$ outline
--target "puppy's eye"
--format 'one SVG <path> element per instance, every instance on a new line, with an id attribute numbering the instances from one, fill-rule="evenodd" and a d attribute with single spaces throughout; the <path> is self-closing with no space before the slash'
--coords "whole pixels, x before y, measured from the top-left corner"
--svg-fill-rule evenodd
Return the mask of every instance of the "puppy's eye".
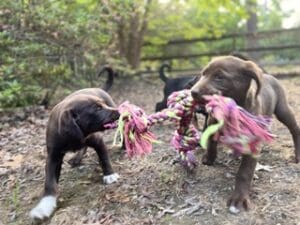
<path id="1" fill-rule="evenodd" d="M 224 77 L 220 74 L 216 74 L 214 78 L 214 79 L 216 82 L 220 82 L 224 80 L 223 79 Z"/>
<path id="2" fill-rule="evenodd" d="M 97 104 L 98 105 L 94 105 L 96 111 L 98 111 L 102 110 L 103 107 L 102 106 Z"/>

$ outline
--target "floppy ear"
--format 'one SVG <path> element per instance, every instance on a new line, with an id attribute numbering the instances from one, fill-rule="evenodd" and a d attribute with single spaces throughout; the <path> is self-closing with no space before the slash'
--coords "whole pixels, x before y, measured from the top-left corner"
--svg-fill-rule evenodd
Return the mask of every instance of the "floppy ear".
<path id="1" fill-rule="evenodd" d="M 262 79 L 263 73 L 261 69 L 254 63 L 250 61 L 245 61 L 245 68 L 243 68 L 243 74 L 244 74 L 250 77 L 256 82 L 257 86 L 257 88 L 255 96 L 257 97 L 261 89 L 262 83 Z"/>
<path id="2" fill-rule="evenodd" d="M 81 130 L 76 121 L 76 116 L 78 116 L 79 115 L 74 115 L 71 110 L 67 110 L 63 112 L 62 112 L 59 118 L 58 126 L 58 130 L 61 135 L 67 136 L 73 139 L 73 138 L 79 140 L 85 137 Z"/>
<path id="3" fill-rule="evenodd" d="M 99 98 L 98 97 L 95 101 L 95 104 L 99 107 L 103 109 L 110 110 L 117 110 L 117 109 L 106 104 L 106 103 L 103 99 Z"/>

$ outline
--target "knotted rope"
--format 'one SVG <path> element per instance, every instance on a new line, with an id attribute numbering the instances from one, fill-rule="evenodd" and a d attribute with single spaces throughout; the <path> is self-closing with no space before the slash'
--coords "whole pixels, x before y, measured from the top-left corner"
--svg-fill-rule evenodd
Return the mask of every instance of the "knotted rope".
<path id="1" fill-rule="evenodd" d="M 215 124 L 209 126 L 202 135 L 200 143 L 204 149 L 208 149 L 208 141 L 211 136 L 215 140 L 231 148 L 235 155 L 248 154 L 255 156 L 259 153 L 258 148 L 258 144 L 266 142 L 270 142 L 274 136 L 270 133 L 269 128 L 271 121 L 270 117 L 259 115 L 257 116 L 250 113 L 241 107 L 237 105 L 233 99 L 216 95 L 204 97 L 207 102 L 206 107 L 207 112 L 216 120 Z"/>
<path id="2" fill-rule="evenodd" d="M 176 123 L 177 128 L 172 139 L 171 143 L 178 152 L 184 165 L 193 168 L 197 163 L 193 154 L 193 150 L 200 144 L 204 149 L 208 149 L 208 140 L 212 138 L 228 146 L 233 150 L 235 154 L 250 154 L 254 156 L 258 154 L 257 145 L 263 142 L 268 142 L 272 140 L 273 136 L 268 130 L 270 122 L 270 118 L 262 116 L 255 116 L 238 106 L 232 99 L 217 95 L 209 96 L 205 96 L 206 103 L 205 107 L 210 116 L 216 120 L 215 124 L 208 126 L 202 135 L 200 140 L 200 133 L 191 123 L 195 109 L 198 105 L 191 96 L 190 90 L 184 90 L 174 93 L 168 97 L 168 108 L 160 112 L 154 114 L 148 115 L 140 108 L 127 102 L 122 103 L 118 108 L 121 115 L 118 122 L 107 124 L 105 128 L 118 128 L 114 140 L 115 144 L 119 138 L 121 145 L 124 141 L 127 153 L 131 157 L 137 155 L 144 155 L 152 152 L 152 143 L 157 142 L 156 138 L 149 128 L 155 124 L 168 120 Z"/>

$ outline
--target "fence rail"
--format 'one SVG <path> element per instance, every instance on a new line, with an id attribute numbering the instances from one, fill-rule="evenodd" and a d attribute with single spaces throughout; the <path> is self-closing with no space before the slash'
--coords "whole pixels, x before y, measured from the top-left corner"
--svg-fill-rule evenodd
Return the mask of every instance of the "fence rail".
<path id="1" fill-rule="evenodd" d="M 206 57 L 210 57 L 220 55 L 225 55 L 230 53 L 234 51 L 245 52 L 267 52 L 287 50 L 300 49 L 299 38 L 300 40 L 300 27 L 295 28 L 287 29 L 279 29 L 273 30 L 263 31 L 252 33 L 247 32 L 226 34 L 219 37 L 207 37 L 197 38 L 186 40 L 185 39 L 171 40 L 163 45 L 159 44 L 155 45 L 156 44 L 147 43 L 143 46 L 158 46 L 163 47 L 179 46 L 179 47 L 183 44 L 191 44 L 199 42 L 216 42 L 227 39 L 231 39 L 231 41 L 224 49 L 218 48 L 213 49 L 215 50 L 205 51 L 207 52 L 192 53 L 165 55 L 155 55 L 142 57 L 141 61 L 158 61 L 178 59 L 185 59 Z M 246 37 L 251 37 L 256 39 L 259 41 L 264 41 L 262 45 L 254 48 L 248 48 L 244 46 L 238 46 L 238 42 L 237 39 L 245 40 Z M 287 42 L 289 43 L 283 44 L 280 39 L 274 44 L 270 44 L 268 40 L 272 40 L 275 38 L 282 37 L 279 35 L 287 35 L 290 37 L 297 37 L 292 41 Z M 266 45 L 266 43 L 269 44 L 271 45 Z"/>
<path id="2" fill-rule="evenodd" d="M 225 34 L 219 37 L 205 37 L 189 39 L 183 39 L 171 40 L 166 43 L 162 44 L 161 45 L 169 45 L 186 44 L 199 42 L 203 42 L 216 41 L 226 39 L 243 38 L 247 37 L 264 38 L 269 37 L 273 35 L 291 32 L 300 32 L 300 27 L 296 27 L 298 28 L 282 29 L 277 29 L 265 31 L 255 32 L 256 33 L 247 32 L 235 33 Z M 161 44 L 154 44 L 149 42 L 145 42 L 144 46 L 155 45 L 159 45 Z"/>
<path id="3" fill-rule="evenodd" d="M 298 44 L 294 44 L 290 45 L 272 46 L 263 47 L 251 48 L 238 48 L 230 50 L 218 51 L 207 52 L 196 54 L 175 55 L 163 56 L 155 56 L 145 57 L 140 60 L 145 61 L 149 61 L 166 60 L 177 59 L 196 58 L 207 56 L 211 56 L 209 57 L 220 55 L 224 55 L 229 54 L 234 51 L 247 52 L 254 52 L 271 51 L 275 51 L 289 49 L 300 49 L 300 45 Z"/>

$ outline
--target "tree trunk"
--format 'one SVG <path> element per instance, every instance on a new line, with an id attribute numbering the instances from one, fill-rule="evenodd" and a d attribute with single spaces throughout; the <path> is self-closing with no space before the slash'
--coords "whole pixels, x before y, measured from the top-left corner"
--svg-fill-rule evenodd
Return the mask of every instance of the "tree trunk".
<path id="1" fill-rule="evenodd" d="M 141 13 L 133 7 L 132 10 L 132 14 L 130 17 L 129 21 L 125 21 L 121 19 L 118 25 L 118 31 L 119 49 L 119 53 L 120 57 L 125 57 L 125 58 L 132 69 L 137 69 L 140 64 L 141 52 L 145 33 L 147 29 L 147 23 L 148 15 L 151 3 L 152 0 L 147 0 L 144 7 L 145 7 L 144 13 L 141 16 Z"/>
<path id="2" fill-rule="evenodd" d="M 139 28 L 140 18 L 139 13 L 135 11 L 132 15 L 129 22 L 130 22 L 128 37 L 128 42 L 126 54 L 126 58 L 128 62 L 132 69 L 136 69 L 139 65 L 138 55 L 141 53 L 137 52 L 137 43 L 139 38 L 141 38 L 139 34 Z"/>
<path id="3" fill-rule="evenodd" d="M 127 41 L 126 38 L 126 34 L 124 32 L 126 29 L 126 27 L 123 20 L 121 18 L 118 22 L 117 32 L 118 46 L 119 55 L 121 58 L 125 57 L 126 59 L 126 45 Z"/>
<path id="4" fill-rule="evenodd" d="M 246 39 L 246 44 L 247 48 L 254 48 L 260 46 L 256 37 L 257 27 L 257 1 L 255 0 L 247 0 L 246 5 L 249 16 L 249 17 L 247 21 L 247 32 L 252 33 Z M 258 61 L 259 59 L 259 53 L 257 52 L 249 52 L 249 56 L 254 59 Z"/>

